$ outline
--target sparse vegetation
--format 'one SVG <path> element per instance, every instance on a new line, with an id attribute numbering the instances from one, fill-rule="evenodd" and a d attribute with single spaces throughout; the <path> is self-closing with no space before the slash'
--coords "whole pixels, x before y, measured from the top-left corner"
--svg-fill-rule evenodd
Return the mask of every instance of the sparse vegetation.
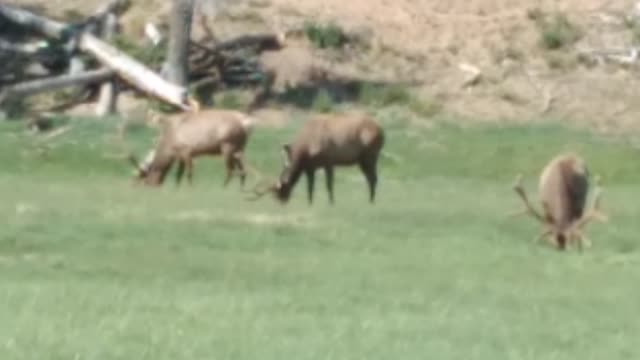
<path id="1" fill-rule="evenodd" d="M 317 47 L 322 49 L 333 48 L 341 48 L 350 41 L 346 32 L 341 27 L 334 23 L 321 24 L 314 22 L 305 22 L 303 30 L 305 35 L 312 44 Z"/>
<path id="2" fill-rule="evenodd" d="M 403 106 L 414 113 L 421 116 L 427 117 L 431 117 L 440 113 L 443 109 L 443 104 L 435 99 L 427 99 L 419 98 L 412 94 L 411 90 L 405 86 L 399 85 L 386 85 L 364 84 L 359 91 L 358 101 L 362 104 L 366 106 L 376 107 L 380 108 L 390 106 Z"/>

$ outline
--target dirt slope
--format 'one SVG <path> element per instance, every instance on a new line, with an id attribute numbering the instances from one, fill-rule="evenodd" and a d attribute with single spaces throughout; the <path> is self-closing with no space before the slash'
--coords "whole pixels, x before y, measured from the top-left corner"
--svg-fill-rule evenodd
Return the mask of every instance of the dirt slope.
<path id="1" fill-rule="evenodd" d="M 634 119 L 639 109 L 637 69 L 611 64 L 588 66 L 578 58 L 576 48 L 610 48 L 631 46 L 633 31 L 617 14 L 628 14 L 634 1 L 574 0 L 552 1 L 498 0 L 450 0 L 444 1 L 406 0 L 247 0 L 242 2 L 218 1 L 221 5 L 210 22 L 221 37 L 245 30 L 281 29 L 299 25 L 305 20 L 334 21 L 345 28 L 360 32 L 367 31 L 373 35 L 373 50 L 356 60 L 331 62 L 333 68 L 354 75 L 393 79 L 420 79 L 424 84 L 417 90 L 423 97 L 442 102 L 447 110 L 479 121 L 508 119 L 526 121 L 540 116 L 540 111 L 549 107 L 547 116 L 555 116 L 603 128 L 640 128 L 640 122 Z M 535 9 L 550 13 L 563 13 L 581 29 L 582 37 L 578 43 L 567 49 L 556 51 L 545 50 L 540 45 L 540 31 L 529 17 Z M 161 19 L 168 10 L 167 0 L 135 0 L 133 8 L 125 19 L 125 31 L 140 36 L 143 21 Z M 97 0 L 23 0 L 19 3 L 44 3 L 48 13 L 62 14 L 69 9 L 89 13 L 96 7 Z M 284 77 L 298 59 L 304 62 L 300 67 L 309 66 L 313 62 L 297 48 L 271 60 L 280 66 Z M 462 82 L 467 75 L 458 67 L 463 62 L 482 70 L 482 80 L 475 86 L 463 87 Z"/>

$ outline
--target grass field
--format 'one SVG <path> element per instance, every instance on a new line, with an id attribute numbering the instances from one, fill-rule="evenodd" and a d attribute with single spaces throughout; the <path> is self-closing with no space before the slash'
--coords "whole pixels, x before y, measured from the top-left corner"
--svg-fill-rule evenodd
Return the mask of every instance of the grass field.
<path id="1" fill-rule="evenodd" d="M 163 189 L 141 189 L 130 186 L 131 167 L 116 155 L 121 151 L 112 138 L 114 125 L 107 122 L 77 121 L 71 131 L 54 140 L 46 157 L 37 151 L 38 142 L 14 122 L 0 125 L 0 215 L 5 221 L 0 232 L 0 351 L 2 360 L 23 359 L 252 359 L 428 359 L 639 359 L 640 349 L 635 344 L 640 325 L 636 317 L 640 278 L 640 256 L 638 252 L 640 156 L 624 139 L 606 139 L 552 125 L 458 128 L 445 122 L 427 130 L 411 127 L 390 113 L 382 116 L 387 133 L 386 156 L 381 159 L 379 196 L 375 205 L 368 205 L 365 181 L 356 169 L 340 169 L 336 174 L 336 205 L 329 207 L 322 174 L 317 182 L 315 205 L 307 206 L 303 182 L 287 207 L 267 197 L 255 203 L 246 202 L 235 181 L 225 190 L 220 159 L 196 161 L 194 187 L 175 188 L 172 177 Z M 612 220 L 607 224 L 595 224 L 586 231 L 595 245 L 583 253 L 558 251 L 532 241 L 539 230 L 529 218 L 506 219 L 506 215 L 521 206 L 510 187 L 516 173 L 524 172 L 527 186 L 533 193 L 538 170 L 558 150 L 579 150 L 603 179 L 605 208 Z M 248 150 L 248 160 L 265 172 L 275 176 L 279 170 L 279 145 L 295 130 L 296 124 L 284 129 L 256 129 Z M 151 142 L 150 133 L 139 128 L 128 135 L 128 141 L 140 152 Z"/>

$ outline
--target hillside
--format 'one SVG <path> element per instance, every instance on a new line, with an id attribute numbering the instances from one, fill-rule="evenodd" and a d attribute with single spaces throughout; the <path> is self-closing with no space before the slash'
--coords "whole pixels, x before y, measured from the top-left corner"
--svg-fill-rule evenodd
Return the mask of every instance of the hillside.
<path id="1" fill-rule="evenodd" d="M 301 46 L 294 46 L 266 60 L 279 70 L 280 81 L 304 81 L 310 67 L 323 65 L 339 73 L 360 78 L 419 81 L 415 89 L 421 100 L 440 103 L 446 111 L 474 121 L 501 120 L 522 121 L 551 116 L 606 130 L 638 128 L 640 123 L 634 119 L 640 104 L 635 101 L 638 85 L 637 66 L 623 67 L 616 63 L 595 64 L 592 60 L 580 56 L 577 49 L 629 49 L 638 33 L 636 23 L 623 19 L 632 12 L 633 1 L 566 0 L 562 1 L 484 0 L 462 1 L 388 0 L 354 0 L 347 2 L 335 0 L 250 0 L 236 3 L 217 1 L 217 8 L 207 7 L 214 16 L 209 20 L 217 34 L 223 38 L 241 32 L 292 28 L 310 19 L 320 23 L 334 22 L 345 29 L 369 36 L 370 48 L 359 55 L 328 58 Z M 124 31 L 133 36 L 141 36 L 144 21 L 162 19 L 169 9 L 165 1 L 155 0 L 137 1 L 124 19 Z M 62 16 L 70 11 L 89 13 L 97 6 L 98 0 L 64 1 L 22 0 L 20 4 L 41 5 L 47 13 Z M 467 74 L 459 68 L 461 64 L 469 64 L 481 70 L 483 76 L 478 83 L 469 87 L 461 86 Z M 561 25 L 543 30 L 536 18 L 543 14 L 553 21 L 557 17 Z M 545 36 L 562 42 L 556 50 L 546 48 L 541 38 L 545 31 Z"/>

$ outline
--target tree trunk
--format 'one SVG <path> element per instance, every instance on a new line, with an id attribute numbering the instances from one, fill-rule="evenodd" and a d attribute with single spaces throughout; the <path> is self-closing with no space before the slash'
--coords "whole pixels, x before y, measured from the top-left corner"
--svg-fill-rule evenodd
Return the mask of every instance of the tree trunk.
<path id="1" fill-rule="evenodd" d="M 170 17 L 170 29 L 166 69 L 166 78 L 170 81 L 180 86 L 186 86 L 188 82 L 188 67 L 189 47 L 193 14 L 194 0 L 173 0 L 173 4 L 172 13 Z"/>
<path id="2" fill-rule="evenodd" d="M 98 102 L 95 110 L 97 116 L 103 116 L 114 113 L 116 112 L 118 91 L 116 79 L 114 78 L 101 85 Z M 112 39 L 116 31 L 118 23 L 116 15 L 111 13 L 106 15 L 103 23 L 102 34 L 103 38 L 107 41 Z"/>

